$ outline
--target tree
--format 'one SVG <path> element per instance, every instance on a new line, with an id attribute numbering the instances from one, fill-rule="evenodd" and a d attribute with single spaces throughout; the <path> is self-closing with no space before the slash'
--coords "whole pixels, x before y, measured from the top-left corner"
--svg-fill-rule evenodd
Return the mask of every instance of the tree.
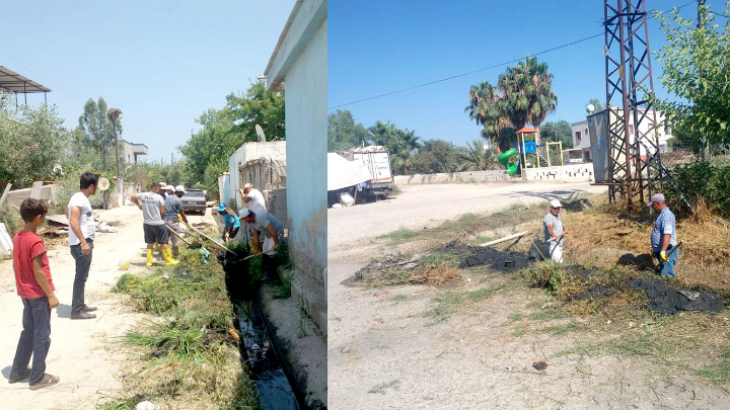
<path id="1" fill-rule="evenodd" d="M 262 82 L 253 83 L 244 94 L 231 94 L 226 97 L 227 103 L 225 108 L 228 112 L 234 124 L 231 128 L 231 132 L 240 134 L 245 142 L 259 141 L 255 129 L 256 124 L 261 126 L 268 142 L 275 139 L 285 140 L 285 98 L 283 93 L 273 92 L 268 92 Z"/>
<path id="2" fill-rule="evenodd" d="M 368 136 L 367 129 L 361 124 L 356 124 L 350 110 L 339 110 L 329 114 L 328 121 L 328 152 L 334 152 L 343 151 L 360 145 L 367 142 Z"/>
<path id="3" fill-rule="evenodd" d="M 569 123 L 563 119 L 557 122 L 546 122 L 541 128 L 541 136 L 544 141 L 556 142 L 561 141 L 562 143 L 563 149 L 572 148 L 573 146 L 572 129 Z"/>
<path id="4" fill-rule="evenodd" d="M 87 100 L 84 106 L 84 112 L 79 118 L 79 129 L 83 134 L 83 140 L 99 150 L 101 157 L 101 171 L 108 171 L 106 159 L 107 150 L 114 147 L 115 136 L 113 128 L 114 126 L 107 116 L 107 105 L 103 97 L 99 97 L 98 102 L 96 102 L 92 99 Z M 121 124 L 117 130 L 121 135 Z"/>
<path id="5" fill-rule="evenodd" d="M 501 168 L 497 160 L 498 155 L 495 149 L 491 147 L 485 151 L 483 141 L 477 139 L 467 143 L 466 149 L 460 150 L 460 156 L 461 162 L 458 168 L 459 171 L 477 171 L 499 169 Z"/>
<path id="6" fill-rule="evenodd" d="M 549 113 L 553 112 L 557 105 L 557 98 L 552 91 L 553 75 L 549 72 L 547 62 L 538 63 L 537 58 L 527 56 L 524 62 L 520 62 L 514 67 L 508 67 L 505 73 L 499 75 L 498 86 L 508 104 L 506 111 L 514 127 L 518 130 L 528 123 L 532 124 L 536 129 L 535 140 L 538 145 L 540 144 L 540 132 L 539 127 Z"/>
<path id="7" fill-rule="evenodd" d="M 659 79 L 664 86 L 676 99 L 657 100 L 657 108 L 661 110 L 674 133 L 685 136 L 691 139 L 687 144 L 697 151 L 705 152 L 708 146 L 730 144 L 730 53 L 730 25 L 726 22 L 721 28 L 714 23 L 714 14 L 709 12 L 709 6 L 699 6 L 700 22 L 695 28 L 695 22 L 679 17 L 679 10 L 675 8 L 669 15 L 659 14 L 661 26 L 667 37 L 667 44 L 654 54 L 663 66 L 663 72 Z M 730 19 L 730 1 L 721 15 Z"/>
<path id="8" fill-rule="evenodd" d="M 595 112 L 599 112 L 603 110 L 603 107 L 599 100 L 595 98 L 589 100 L 588 104 L 592 104 L 594 106 L 594 110 Z"/>
<path id="9" fill-rule="evenodd" d="M 415 131 L 398 129 L 393 123 L 387 122 L 377 121 L 376 124 L 368 128 L 369 142 L 375 145 L 380 145 L 385 146 L 389 153 L 392 170 L 396 173 L 407 174 L 412 161 L 412 156 L 418 147 L 419 137 L 415 136 Z"/>
<path id="10" fill-rule="evenodd" d="M 63 120 L 59 118 L 55 108 L 43 105 L 38 108 L 25 105 L 16 108 L 11 98 L 3 98 L 4 102 L 0 107 L 0 185 L 2 190 L 7 183 L 12 183 L 16 189 L 30 186 L 34 181 L 55 179 L 61 176 L 68 164 L 70 133 L 63 125 Z"/>
<path id="11" fill-rule="evenodd" d="M 503 151 L 507 150 L 516 139 L 514 128 L 508 113 L 508 105 L 503 93 L 487 82 L 480 82 L 479 86 L 471 86 L 469 93 L 470 104 L 464 110 L 469 113 L 470 118 L 482 127 L 481 136 L 495 143 Z"/>
<path id="12" fill-rule="evenodd" d="M 418 148 L 418 152 L 413 157 L 411 168 L 412 173 L 430 174 L 433 173 L 449 173 L 457 171 L 461 161 L 461 156 L 459 150 L 451 143 L 443 140 L 435 139 L 423 141 L 422 145 Z"/>

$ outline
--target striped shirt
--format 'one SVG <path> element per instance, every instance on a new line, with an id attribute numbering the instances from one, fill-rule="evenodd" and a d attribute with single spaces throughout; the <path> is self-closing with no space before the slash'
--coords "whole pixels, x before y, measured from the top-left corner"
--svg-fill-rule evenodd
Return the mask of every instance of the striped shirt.
<path id="1" fill-rule="evenodd" d="M 671 235 L 670 240 L 670 246 L 677 246 L 676 231 L 676 221 L 675 217 L 668 207 L 666 207 L 661 211 L 656 220 L 651 235 L 651 240 L 652 250 L 659 253 L 662 249 L 663 235 Z"/>

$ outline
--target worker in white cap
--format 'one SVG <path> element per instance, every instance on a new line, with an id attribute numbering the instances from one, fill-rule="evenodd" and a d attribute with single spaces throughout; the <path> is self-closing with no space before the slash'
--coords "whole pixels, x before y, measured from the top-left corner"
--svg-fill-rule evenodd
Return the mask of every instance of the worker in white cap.
<path id="1" fill-rule="evenodd" d="M 264 253 L 263 258 L 263 267 L 266 274 L 263 281 L 277 281 L 276 268 L 276 256 L 278 253 L 280 245 L 284 238 L 284 232 L 283 227 L 276 217 L 268 212 L 259 205 L 254 203 L 250 208 L 245 208 L 241 209 L 240 214 L 241 222 L 250 227 L 253 233 L 251 241 L 252 254 Z"/>
<path id="2" fill-rule="evenodd" d="M 651 235 L 651 244 L 653 253 L 659 262 L 659 269 L 661 276 L 672 278 L 675 277 L 674 267 L 677 262 L 679 249 L 670 252 L 673 248 L 677 246 L 676 225 L 676 218 L 667 205 L 665 195 L 658 193 L 652 196 L 648 205 L 658 213 Z"/>
<path id="3" fill-rule="evenodd" d="M 239 192 L 242 198 L 245 207 L 251 207 L 252 203 L 256 203 L 260 205 L 264 210 L 268 210 L 267 209 L 265 201 L 263 194 L 259 190 L 255 189 L 251 183 L 246 183 L 242 189 Z"/>
<path id="4" fill-rule="evenodd" d="M 549 212 L 545 217 L 543 221 L 544 234 L 545 238 L 549 245 L 549 258 L 558 263 L 563 263 L 563 236 L 568 232 L 564 228 L 560 216 L 560 212 L 562 205 L 559 200 L 555 199 L 550 202 L 550 207 Z"/>
<path id="5" fill-rule="evenodd" d="M 179 255 L 179 246 L 181 231 L 179 223 L 182 220 L 189 228 L 190 224 L 184 211 L 181 198 L 186 192 L 182 185 L 178 185 L 177 187 L 168 186 L 169 188 L 173 188 L 174 194 L 168 195 L 165 201 L 165 212 L 164 219 L 165 225 L 174 232 L 171 236 L 172 251 L 172 255 L 176 260 Z"/>

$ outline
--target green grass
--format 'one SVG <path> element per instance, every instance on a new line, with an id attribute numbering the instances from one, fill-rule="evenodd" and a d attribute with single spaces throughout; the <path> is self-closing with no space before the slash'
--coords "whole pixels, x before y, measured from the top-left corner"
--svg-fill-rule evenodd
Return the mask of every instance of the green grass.
<path id="1" fill-rule="evenodd" d="M 403 243 L 407 241 L 424 237 L 430 238 L 435 236 L 452 237 L 460 236 L 464 233 L 476 234 L 482 231 L 491 230 L 508 226 L 518 225 L 541 217 L 544 211 L 533 209 L 526 209 L 524 205 L 517 203 L 513 203 L 504 210 L 491 214 L 475 214 L 467 213 L 454 220 L 449 220 L 434 228 L 426 230 L 415 230 L 402 228 L 384 235 L 379 236 L 375 239 L 383 239 L 387 240 L 392 244 L 396 244 Z"/>
<path id="2" fill-rule="evenodd" d="M 592 356 L 611 355 L 642 356 L 646 356 L 667 359 L 678 353 L 696 348 L 700 345 L 698 342 L 692 340 L 668 337 L 654 332 L 649 332 L 636 335 L 629 335 L 603 342 L 581 344 L 571 349 L 558 353 L 558 356 L 570 354 L 576 354 Z"/>
<path id="3" fill-rule="evenodd" d="M 206 347 L 205 333 L 199 329 L 191 328 L 179 328 L 172 326 L 150 323 L 146 329 L 127 333 L 123 339 L 125 344 L 148 347 L 155 350 L 155 354 L 170 354 L 175 353 L 183 355 L 197 355 L 203 353 Z"/>
<path id="4" fill-rule="evenodd" d="M 699 370 L 698 373 L 702 376 L 713 381 L 720 382 L 726 382 L 730 381 L 730 360 L 725 359 L 720 362 L 707 366 Z"/>
<path id="5" fill-rule="evenodd" d="M 523 314 L 520 312 L 516 311 L 516 312 L 511 313 L 508 318 L 513 321 L 522 321 L 523 319 Z"/>
<path id="6" fill-rule="evenodd" d="M 528 317 L 532 320 L 541 321 L 548 321 L 552 320 L 563 319 L 571 317 L 571 315 L 564 311 L 556 309 L 545 309 L 535 312 L 531 313 Z"/>
<path id="7" fill-rule="evenodd" d="M 548 333 L 553 336 L 564 336 L 572 332 L 583 331 L 587 329 L 586 325 L 574 321 L 568 324 L 559 325 L 548 328 Z"/>
<path id="8" fill-rule="evenodd" d="M 425 314 L 426 317 L 432 318 L 432 324 L 442 323 L 458 311 L 461 306 L 465 303 L 470 303 L 486 299 L 494 295 L 502 289 L 501 285 L 464 292 L 447 292 L 438 297 L 434 298 L 435 306 L 428 310 Z"/>
<path id="9" fill-rule="evenodd" d="M 291 290 L 292 286 L 293 272 L 291 269 L 283 269 L 281 276 L 281 285 L 278 293 L 273 297 L 276 299 L 288 299 L 292 296 Z"/>

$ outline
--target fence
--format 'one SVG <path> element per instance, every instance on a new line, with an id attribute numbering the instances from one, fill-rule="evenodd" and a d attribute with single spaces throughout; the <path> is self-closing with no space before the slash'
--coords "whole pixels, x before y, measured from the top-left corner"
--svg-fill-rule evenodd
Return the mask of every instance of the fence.
<path id="1" fill-rule="evenodd" d="M 461 172 L 449 173 L 423 174 L 404 175 L 394 176 L 394 184 L 399 185 L 418 184 L 441 183 L 467 183 L 471 182 L 475 183 L 482 182 L 505 182 L 510 181 L 510 177 L 504 173 L 504 170 L 490 170 L 486 171 Z"/>

